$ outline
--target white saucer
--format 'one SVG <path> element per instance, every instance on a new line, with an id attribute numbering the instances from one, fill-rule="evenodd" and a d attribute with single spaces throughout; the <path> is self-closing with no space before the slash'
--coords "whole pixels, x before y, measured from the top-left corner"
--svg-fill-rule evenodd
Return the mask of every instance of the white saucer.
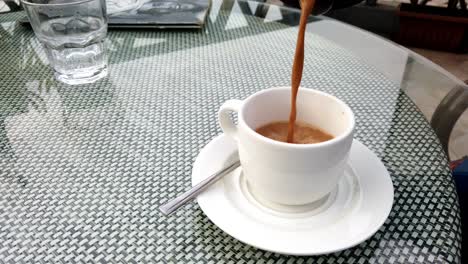
<path id="1" fill-rule="evenodd" d="M 258 248 L 283 254 L 302 255 L 314 255 L 330 253 L 346 249 L 354 246 L 369 238 L 383 225 L 391 210 L 393 202 L 393 185 L 389 174 L 383 164 L 374 153 L 358 141 L 354 140 L 348 164 L 345 175 L 338 185 L 337 189 L 320 201 L 304 206 L 281 206 L 260 201 L 253 197 L 248 188 L 240 167 L 215 184 L 197 198 L 200 207 L 213 223 L 230 235 L 243 242 Z M 202 149 L 194 164 L 192 174 L 192 183 L 195 184 L 232 162 L 236 155 L 236 142 L 224 135 L 219 135 Z"/>

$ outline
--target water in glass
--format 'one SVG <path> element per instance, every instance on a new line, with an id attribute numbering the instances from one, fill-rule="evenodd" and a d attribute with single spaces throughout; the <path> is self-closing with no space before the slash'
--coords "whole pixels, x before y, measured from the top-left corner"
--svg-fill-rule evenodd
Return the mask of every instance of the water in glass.
<path id="1" fill-rule="evenodd" d="M 100 0 L 79 1 L 73 6 L 73 0 L 70 5 L 64 4 L 55 4 L 39 6 L 33 6 L 30 8 L 26 8 L 28 15 L 37 37 L 43 45 L 48 58 L 58 80 L 70 84 L 75 84 L 90 83 L 107 75 L 107 60 L 105 48 L 105 39 L 107 32 L 107 23 L 105 13 L 105 8 Z"/>

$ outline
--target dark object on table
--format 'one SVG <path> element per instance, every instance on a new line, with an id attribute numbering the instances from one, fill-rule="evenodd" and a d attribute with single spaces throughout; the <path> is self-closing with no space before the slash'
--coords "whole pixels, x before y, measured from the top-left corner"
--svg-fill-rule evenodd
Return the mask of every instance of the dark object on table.
<path id="1" fill-rule="evenodd" d="M 450 8 L 450 1 L 448 8 L 423 5 L 428 1 L 423 0 L 421 4 L 410 4 L 402 3 L 399 8 L 398 15 L 400 19 L 400 29 L 396 36 L 396 41 L 404 45 L 441 50 L 456 52 L 462 52 L 467 50 L 468 20 L 468 12 L 462 4 L 460 9 Z M 463 0 L 459 3 L 465 2 Z"/>
<path id="2" fill-rule="evenodd" d="M 174 0 L 170 1 L 158 0 L 151 0 L 136 8 L 119 12 L 109 14 L 108 27 L 111 28 L 154 28 L 159 29 L 172 28 L 195 29 L 202 28 L 206 19 L 211 4 L 211 0 Z M 24 25 L 30 25 L 26 16 L 18 21 Z M 109 5 L 112 3 L 108 3 L 108 11 L 109 9 Z"/>
<path id="3" fill-rule="evenodd" d="M 199 1 L 195 0 L 177 0 L 173 1 L 153 0 L 143 4 L 143 5 L 136 9 L 109 15 L 109 19 L 108 23 L 109 27 L 132 28 L 201 28 L 205 21 L 211 4 L 210 0 Z"/>

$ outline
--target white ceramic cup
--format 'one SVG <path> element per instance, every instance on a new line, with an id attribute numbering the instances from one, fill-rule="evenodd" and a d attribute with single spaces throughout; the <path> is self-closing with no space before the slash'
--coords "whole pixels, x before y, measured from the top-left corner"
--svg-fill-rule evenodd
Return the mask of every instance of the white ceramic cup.
<path id="1" fill-rule="evenodd" d="M 291 144 L 273 140 L 256 133 L 255 129 L 272 122 L 279 121 L 287 121 L 290 113 L 290 96 L 291 92 L 289 87 L 282 87 L 263 90 L 254 94 L 243 100 L 229 100 L 222 105 L 218 113 L 220 125 L 225 134 L 237 140 L 239 155 L 243 172 L 252 193 L 263 200 L 284 205 L 302 205 L 314 202 L 324 197 L 333 190 L 343 175 L 349 152 L 352 144 L 355 121 L 352 111 L 344 102 L 331 95 L 312 89 L 300 88 L 297 99 L 297 120 L 313 125 L 333 135 L 333 139 L 323 142 L 312 144 Z M 230 116 L 231 111 L 238 113 L 238 125 L 234 124 Z"/>

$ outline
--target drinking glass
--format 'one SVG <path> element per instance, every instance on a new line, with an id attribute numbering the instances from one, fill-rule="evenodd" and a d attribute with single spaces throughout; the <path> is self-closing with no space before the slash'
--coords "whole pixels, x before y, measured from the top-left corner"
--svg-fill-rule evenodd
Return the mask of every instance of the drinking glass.
<path id="1" fill-rule="evenodd" d="M 93 82 L 107 75 L 107 59 L 105 45 L 104 41 L 107 33 L 107 26 L 106 5 L 105 0 L 21 0 L 25 9 L 32 27 L 37 37 L 43 46 L 55 75 L 58 80 L 67 84 L 80 84 Z"/>

